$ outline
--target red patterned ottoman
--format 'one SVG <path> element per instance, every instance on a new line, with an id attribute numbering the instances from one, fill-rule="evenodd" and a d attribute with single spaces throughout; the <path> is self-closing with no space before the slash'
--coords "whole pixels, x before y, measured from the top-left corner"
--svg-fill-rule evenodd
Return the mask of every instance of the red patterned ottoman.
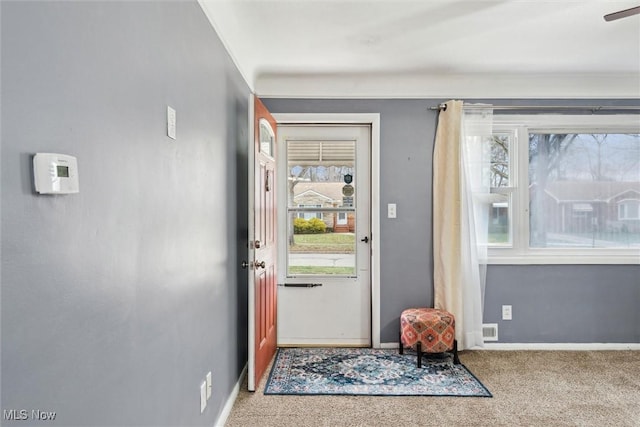
<path id="1" fill-rule="evenodd" d="M 421 365 L 422 357 L 423 352 L 430 353 L 437 353 L 452 352 L 454 357 L 454 364 L 460 364 L 457 353 L 457 342 L 455 339 L 455 319 L 452 314 L 444 310 L 429 308 L 410 308 L 403 311 L 400 317 L 400 328 L 399 353 L 403 354 L 404 347 L 416 347 L 417 353 L 417 364 L 420 369 Z"/>

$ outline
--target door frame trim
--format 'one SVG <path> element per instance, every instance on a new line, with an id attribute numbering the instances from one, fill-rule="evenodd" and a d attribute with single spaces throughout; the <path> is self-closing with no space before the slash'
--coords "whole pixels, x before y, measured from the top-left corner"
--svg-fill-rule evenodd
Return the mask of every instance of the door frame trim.
<path id="1" fill-rule="evenodd" d="M 255 164 L 255 156 L 254 152 L 255 148 L 255 123 L 255 94 L 249 93 L 248 123 L 249 121 L 247 140 L 248 138 L 248 227 L 248 242 L 255 241 L 254 225 L 255 217 L 254 206 L 255 202 L 254 198 L 255 184 L 254 174 Z M 248 341 L 248 358 L 247 362 L 248 380 L 248 391 L 254 391 L 256 387 L 255 380 L 255 292 L 255 276 L 252 268 L 247 268 L 248 282 L 248 288 L 247 292 L 248 306 L 248 326 L 247 335 Z M 253 246 L 249 244 L 247 250 L 247 261 L 250 262 L 254 259 Z"/>
<path id="2" fill-rule="evenodd" d="M 371 189 L 370 212 L 372 237 L 371 242 L 372 253 L 371 258 L 371 336 L 373 348 L 380 348 L 380 113 L 271 113 L 278 124 L 363 124 L 371 126 Z"/>

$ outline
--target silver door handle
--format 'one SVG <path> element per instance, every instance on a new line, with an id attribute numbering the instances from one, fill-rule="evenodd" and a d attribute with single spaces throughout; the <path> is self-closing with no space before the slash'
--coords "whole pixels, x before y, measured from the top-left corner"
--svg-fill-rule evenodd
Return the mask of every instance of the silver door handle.
<path id="1" fill-rule="evenodd" d="M 254 264 L 255 268 L 257 269 L 259 267 L 264 269 L 265 267 L 266 269 L 266 265 L 265 261 L 260 262 L 256 261 Z"/>
<path id="2" fill-rule="evenodd" d="M 241 264 L 242 269 L 247 269 L 249 267 L 249 263 L 247 261 L 243 260 Z"/>

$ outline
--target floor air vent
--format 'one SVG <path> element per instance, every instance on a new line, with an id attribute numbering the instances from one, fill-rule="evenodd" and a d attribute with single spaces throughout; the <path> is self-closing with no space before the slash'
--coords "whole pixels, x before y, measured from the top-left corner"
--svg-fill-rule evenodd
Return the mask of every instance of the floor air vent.
<path id="1" fill-rule="evenodd" d="M 498 341 L 498 325 L 497 323 L 493 323 L 491 324 L 483 324 L 482 331 L 483 338 L 485 342 L 488 341 Z"/>

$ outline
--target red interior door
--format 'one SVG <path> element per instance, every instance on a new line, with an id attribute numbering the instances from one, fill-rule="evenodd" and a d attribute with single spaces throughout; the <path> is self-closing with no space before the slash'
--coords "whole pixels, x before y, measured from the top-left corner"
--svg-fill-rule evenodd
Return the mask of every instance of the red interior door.
<path id="1" fill-rule="evenodd" d="M 276 351 L 277 286 L 276 263 L 277 246 L 276 241 L 276 197 L 275 162 L 276 122 L 261 101 L 255 96 L 254 107 L 254 236 L 252 243 L 254 258 L 252 263 L 254 294 L 254 342 L 249 344 L 254 346 L 255 357 L 253 375 L 253 389 L 249 380 L 249 389 L 254 391 Z"/>

